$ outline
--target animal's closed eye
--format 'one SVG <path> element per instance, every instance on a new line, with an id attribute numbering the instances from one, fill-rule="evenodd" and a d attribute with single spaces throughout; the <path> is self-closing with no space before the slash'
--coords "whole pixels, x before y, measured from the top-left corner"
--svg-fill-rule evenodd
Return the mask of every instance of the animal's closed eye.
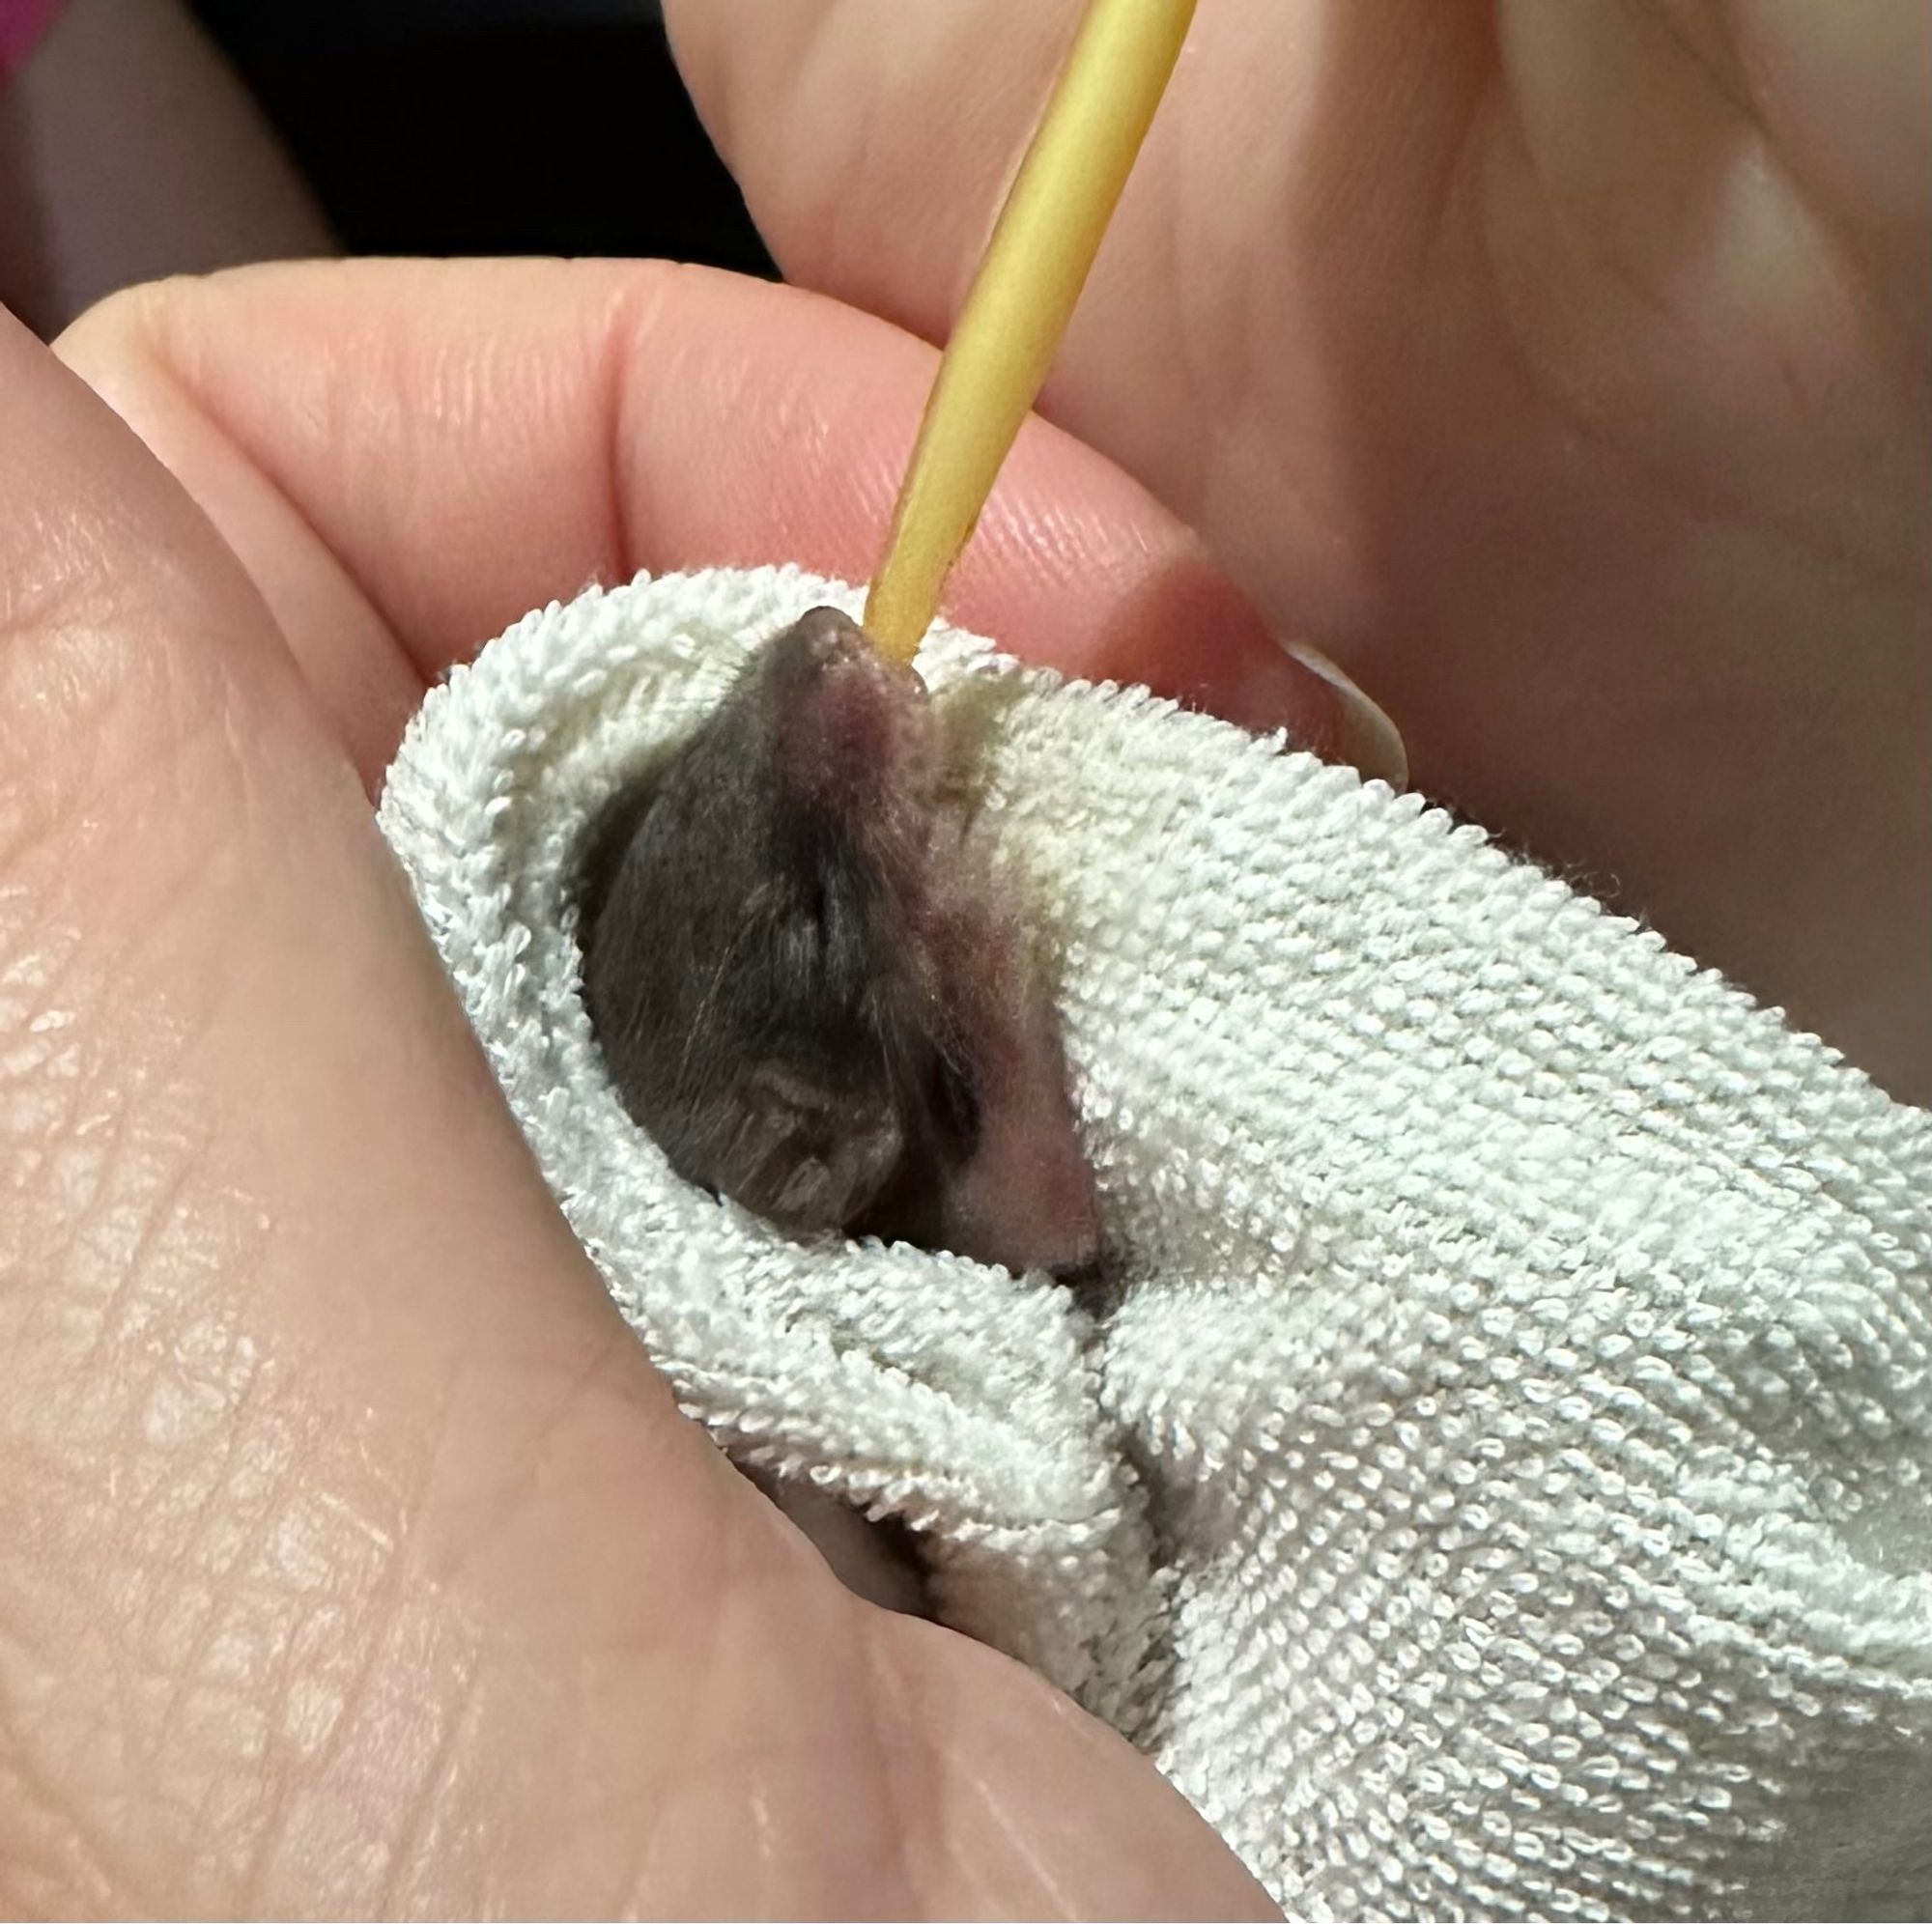
<path id="1" fill-rule="evenodd" d="M 978 1140 L 980 1123 L 980 1106 L 978 1090 L 968 1071 L 943 1055 L 936 1057 L 928 1081 L 927 1105 L 936 1125 L 963 1150 L 970 1150 Z"/>

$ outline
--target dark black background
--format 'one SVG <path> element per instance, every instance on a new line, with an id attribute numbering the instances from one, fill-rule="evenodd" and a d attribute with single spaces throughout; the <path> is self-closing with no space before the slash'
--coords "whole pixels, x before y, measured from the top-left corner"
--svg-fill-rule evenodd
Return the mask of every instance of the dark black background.
<path id="1" fill-rule="evenodd" d="M 302 169 L 349 252 L 446 255 L 539 253 L 669 257 L 770 275 L 774 269 L 731 181 L 709 143 L 672 65 L 658 8 L 648 0 L 190 0 L 195 14 L 242 74 Z"/>

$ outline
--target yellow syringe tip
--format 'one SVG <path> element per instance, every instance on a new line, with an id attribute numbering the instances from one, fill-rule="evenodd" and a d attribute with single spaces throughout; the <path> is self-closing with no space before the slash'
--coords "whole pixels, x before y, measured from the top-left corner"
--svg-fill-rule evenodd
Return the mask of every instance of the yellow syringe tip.
<path id="1" fill-rule="evenodd" d="M 942 357 L 896 505 L 886 552 L 868 593 L 864 625 L 884 653 L 909 662 L 936 612 L 946 577 L 972 532 L 1005 458 L 1036 400 L 1183 42 L 1196 0 L 1091 0 Z"/>

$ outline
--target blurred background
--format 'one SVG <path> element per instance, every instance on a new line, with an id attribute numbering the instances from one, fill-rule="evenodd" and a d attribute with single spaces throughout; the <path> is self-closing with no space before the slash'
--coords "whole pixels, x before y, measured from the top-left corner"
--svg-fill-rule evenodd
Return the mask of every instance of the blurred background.
<path id="1" fill-rule="evenodd" d="M 114 287 L 170 272 L 327 250 L 440 255 L 539 253 L 665 256 L 769 275 L 772 266 L 677 77 L 655 0 L 0 0 L 0 298 L 44 335 Z"/>

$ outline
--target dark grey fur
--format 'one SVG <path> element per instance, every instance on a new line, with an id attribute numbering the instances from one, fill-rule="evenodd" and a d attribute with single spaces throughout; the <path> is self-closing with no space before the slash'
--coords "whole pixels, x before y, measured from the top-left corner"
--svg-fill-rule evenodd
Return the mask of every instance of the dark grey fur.
<path id="1" fill-rule="evenodd" d="M 762 648 L 707 722 L 612 817 L 592 868 L 585 904 L 584 986 L 589 1011 L 624 1102 L 683 1175 L 794 1231 L 867 1230 L 922 1240 L 938 1231 L 931 1200 L 946 1172 L 971 1158 L 980 1132 L 971 1046 L 932 970 L 909 949 L 907 867 L 924 858 L 932 807 L 923 768 L 898 766 L 926 735 L 923 692 L 911 676 L 885 668 L 845 617 L 821 608 Z"/>

